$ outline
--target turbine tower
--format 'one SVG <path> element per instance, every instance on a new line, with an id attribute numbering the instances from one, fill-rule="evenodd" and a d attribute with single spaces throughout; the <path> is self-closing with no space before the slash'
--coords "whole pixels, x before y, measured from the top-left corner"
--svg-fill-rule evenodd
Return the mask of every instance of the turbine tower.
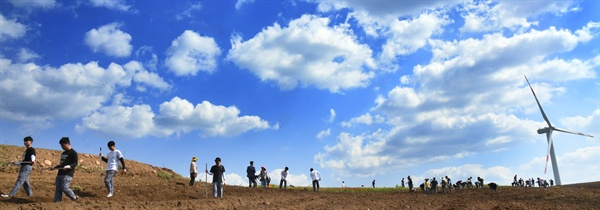
<path id="1" fill-rule="evenodd" d="M 548 150 L 546 158 L 546 165 L 544 171 L 545 175 L 548 163 L 548 157 L 550 156 L 552 163 L 553 170 L 555 181 L 557 186 L 561 185 L 561 182 L 555 154 L 552 138 L 552 131 L 556 131 L 573 134 L 590 137 L 592 138 L 594 136 L 574 131 L 571 131 L 554 127 L 550 122 L 541 106 L 541 105 L 537 97 L 526 76 L 524 76 L 533 94 L 539 108 L 541 112 L 542 116 L 548 125 L 548 127 L 538 129 L 537 132 L 539 134 L 546 134 L 547 139 L 548 143 Z"/>

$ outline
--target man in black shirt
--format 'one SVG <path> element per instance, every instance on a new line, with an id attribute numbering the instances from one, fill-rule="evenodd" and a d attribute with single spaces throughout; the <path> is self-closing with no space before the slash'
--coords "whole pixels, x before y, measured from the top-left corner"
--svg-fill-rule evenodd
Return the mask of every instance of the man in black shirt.
<path id="1" fill-rule="evenodd" d="M 249 186 L 251 189 L 252 185 L 255 189 L 257 184 L 256 179 L 256 171 L 254 165 L 253 166 L 254 162 L 252 161 L 250 161 L 250 166 L 247 167 L 247 176 L 249 180 Z"/>
<path id="2" fill-rule="evenodd" d="M 20 162 L 11 162 L 16 165 L 20 165 L 19 175 L 15 184 L 13 188 L 9 194 L 2 194 L 1 197 L 7 198 L 15 195 L 23 185 L 26 195 L 30 197 L 32 196 L 32 191 L 29 177 L 32 170 L 32 166 L 35 162 L 36 153 L 34 148 L 32 147 L 33 137 L 28 136 L 23 139 L 26 149 L 24 153 Z"/>
<path id="3" fill-rule="evenodd" d="M 223 184 L 225 168 L 221 164 L 221 160 L 218 156 L 215 160 L 216 164 L 211 167 L 210 171 L 206 170 L 205 172 L 213 176 L 213 182 L 212 180 L 213 186 L 213 196 L 216 197 L 223 197 Z"/>
<path id="4" fill-rule="evenodd" d="M 50 170 L 58 169 L 58 171 L 55 182 L 55 193 L 54 202 L 62 202 L 62 194 L 64 193 L 75 202 L 78 198 L 69 187 L 70 183 L 72 180 L 76 166 L 78 165 L 78 155 L 76 151 L 71 148 L 70 141 L 68 137 L 62 137 L 59 142 L 61 146 L 64 151 L 61 155 L 60 164 L 54 167 L 51 167 Z"/>

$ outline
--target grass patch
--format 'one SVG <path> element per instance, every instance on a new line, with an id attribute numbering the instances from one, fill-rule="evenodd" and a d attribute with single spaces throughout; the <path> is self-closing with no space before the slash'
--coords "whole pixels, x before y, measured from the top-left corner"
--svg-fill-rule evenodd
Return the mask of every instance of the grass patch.
<path id="1" fill-rule="evenodd" d="M 158 173 L 157 171 L 157 175 L 162 179 L 167 180 L 172 178 L 173 177 L 169 174 L 164 172 L 159 171 Z"/>
<path id="2" fill-rule="evenodd" d="M 81 192 L 82 191 L 82 187 L 78 185 L 73 186 L 73 189 L 71 189 L 75 192 Z"/>

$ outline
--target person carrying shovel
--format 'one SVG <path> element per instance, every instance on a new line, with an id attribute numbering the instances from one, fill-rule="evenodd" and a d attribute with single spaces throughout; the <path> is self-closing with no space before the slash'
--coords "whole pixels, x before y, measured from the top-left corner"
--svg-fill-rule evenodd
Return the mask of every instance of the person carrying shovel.
<path id="1" fill-rule="evenodd" d="M 20 165 L 19 175 L 12 190 L 11 190 L 9 194 L 1 194 L 0 196 L 4 198 L 8 198 L 14 196 L 19 190 L 22 186 L 25 191 L 26 195 L 30 197 L 32 196 L 32 190 L 29 177 L 32 170 L 32 166 L 35 162 L 36 153 L 34 148 L 32 146 L 33 138 L 30 136 L 28 136 L 23 139 L 26 149 L 23 154 L 21 162 L 10 162 L 16 165 Z"/>

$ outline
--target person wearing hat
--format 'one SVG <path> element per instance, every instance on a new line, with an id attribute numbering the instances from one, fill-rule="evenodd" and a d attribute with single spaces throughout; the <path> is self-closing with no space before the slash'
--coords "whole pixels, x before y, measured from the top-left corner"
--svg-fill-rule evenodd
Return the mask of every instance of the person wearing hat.
<path id="1" fill-rule="evenodd" d="M 197 178 L 197 165 L 196 163 L 197 159 L 194 155 L 192 158 L 192 160 L 190 166 L 190 181 L 189 186 L 193 186 L 193 185 L 195 181 L 196 176 Z"/>
<path id="2" fill-rule="evenodd" d="M 10 162 L 15 165 L 20 165 L 19 174 L 14 186 L 9 194 L 1 194 L 1 197 L 7 198 L 15 195 L 23 185 L 26 195 L 30 197 L 32 196 L 32 190 L 30 182 L 30 174 L 32 170 L 32 166 L 35 162 L 36 153 L 34 148 L 32 146 L 33 138 L 27 135 L 23 140 L 26 149 L 22 156 L 21 162 Z"/>
<path id="3" fill-rule="evenodd" d="M 221 161 L 220 157 L 215 158 L 215 163 L 216 164 L 211 167 L 210 171 L 206 170 L 204 171 L 208 174 L 213 176 L 213 182 L 212 180 L 213 186 L 213 195 L 215 198 L 218 197 L 223 197 L 223 191 L 224 175 L 225 169 L 223 165 L 221 165 Z"/>
<path id="4" fill-rule="evenodd" d="M 107 154 L 105 158 L 100 152 L 101 160 L 107 163 L 106 171 L 106 175 L 104 180 L 108 193 L 107 197 L 113 197 L 115 192 L 114 189 L 114 184 L 113 179 L 118 170 L 118 162 L 120 161 L 123 167 L 123 173 L 127 172 L 125 165 L 124 159 L 122 153 L 116 149 L 114 141 L 108 141 L 107 145 L 110 151 Z"/>
<path id="5" fill-rule="evenodd" d="M 265 166 L 263 166 L 262 165 L 261 170 L 259 174 L 259 178 L 261 182 L 261 186 L 264 188 L 266 188 L 268 184 L 268 180 L 269 178 L 267 170 Z"/>

